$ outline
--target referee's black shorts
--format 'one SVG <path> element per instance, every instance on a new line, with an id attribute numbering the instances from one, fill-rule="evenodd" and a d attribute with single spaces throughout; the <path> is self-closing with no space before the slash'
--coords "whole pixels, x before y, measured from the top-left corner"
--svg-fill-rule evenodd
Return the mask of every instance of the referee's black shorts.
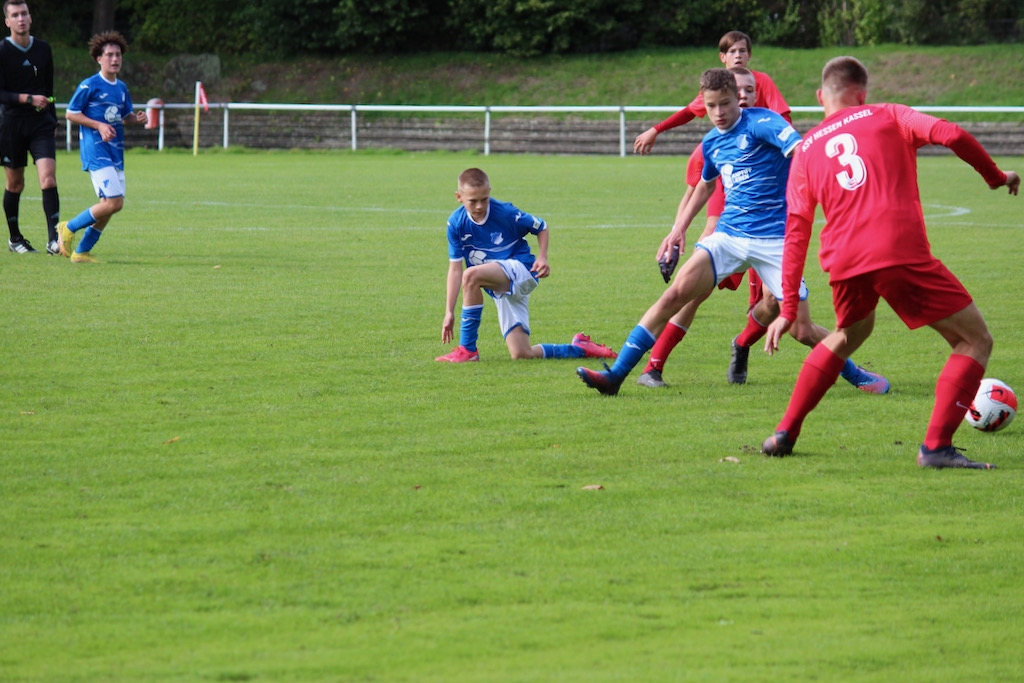
<path id="1" fill-rule="evenodd" d="M 37 116 L 4 116 L 0 124 L 0 166 L 16 168 L 27 167 L 28 155 L 30 152 L 34 161 L 44 158 L 55 159 L 56 153 L 55 131 L 57 123 L 49 116 L 44 114 Z"/>

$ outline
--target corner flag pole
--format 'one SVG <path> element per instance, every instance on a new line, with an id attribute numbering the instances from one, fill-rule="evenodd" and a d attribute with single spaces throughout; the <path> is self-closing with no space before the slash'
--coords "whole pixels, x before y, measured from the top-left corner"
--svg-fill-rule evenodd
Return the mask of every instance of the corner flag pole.
<path id="1" fill-rule="evenodd" d="M 194 122 L 193 145 L 193 155 L 197 156 L 198 151 L 199 137 L 200 105 L 200 90 L 202 86 L 200 81 L 195 81 L 195 95 Z"/>

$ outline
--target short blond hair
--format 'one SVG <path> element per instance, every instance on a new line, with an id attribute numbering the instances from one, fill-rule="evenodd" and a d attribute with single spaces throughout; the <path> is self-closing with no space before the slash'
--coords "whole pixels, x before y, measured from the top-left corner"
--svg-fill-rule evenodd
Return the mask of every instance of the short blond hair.
<path id="1" fill-rule="evenodd" d="M 841 93 L 852 87 L 857 89 L 866 90 L 868 82 L 868 72 L 863 63 L 851 56 L 839 56 L 828 61 L 822 70 L 822 89 L 835 93 Z"/>
<path id="2" fill-rule="evenodd" d="M 470 168 L 463 171 L 458 178 L 458 183 L 459 187 L 475 188 L 490 187 L 489 178 L 485 172 L 478 168 Z"/>

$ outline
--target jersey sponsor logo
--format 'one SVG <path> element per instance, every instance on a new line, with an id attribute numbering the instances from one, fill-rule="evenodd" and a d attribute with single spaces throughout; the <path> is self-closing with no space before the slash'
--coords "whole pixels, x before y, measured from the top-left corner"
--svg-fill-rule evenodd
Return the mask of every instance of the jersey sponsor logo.
<path id="1" fill-rule="evenodd" d="M 104 118 L 106 122 L 111 124 L 115 123 L 120 122 L 121 119 L 118 107 L 111 105 L 105 109 L 104 114 Z"/>
<path id="2" fill-rule="evenodd" d="M 31 62 L 26 58 L 23 62 L 22 66 L 32 66 Z"/>
<path id="3" fill-rule="evenodd" d="M 751 170 L 749 168 L 735 169 L 732 164 L 724 164 L 720 170 L 722 181 L 724 188 L 729 189 L 748 180 L 749 179 Z"/>

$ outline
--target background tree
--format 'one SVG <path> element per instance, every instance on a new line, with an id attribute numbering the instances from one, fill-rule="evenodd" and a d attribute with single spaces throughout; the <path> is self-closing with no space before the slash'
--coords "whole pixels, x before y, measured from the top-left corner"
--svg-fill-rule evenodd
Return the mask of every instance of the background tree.
<path id="1" fill-rule="evenodd" d="M 94 0 L 93 5 L 93 10 L 92 33 L 95 34 L 115 28 L 115 22 L 116 0 Z"/>

